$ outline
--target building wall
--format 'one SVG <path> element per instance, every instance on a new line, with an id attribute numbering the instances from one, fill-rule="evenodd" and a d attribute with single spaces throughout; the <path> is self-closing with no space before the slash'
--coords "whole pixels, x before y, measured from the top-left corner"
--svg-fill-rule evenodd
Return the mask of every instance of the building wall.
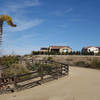
<path id="1" fill-rule="evenodd" d="M 42 48 L 41 47 L 40 52 L 48 52 L 48 49 L 50 48 Z"/>
<path id="2" fill-rule="evenodd" d="M 70 53 L 72 50 L 71 48 L 63 47 L 65 48 L 61 48 L 59 52 L 61 53 L 66 52 Z"/>
<path id="3" fill-rule="evenodd" d="M 98 48 L 99 50 L 100 53 L 100 48 Z"/>
<path id="4" fill-rule="evenodd" d="M 99 49 L 95 47 L 91 47 L 86 50 L 89 52 L 99 53 Z"/>
<path id="5" fill-rule="evenodd" d="M 49 52 L 51 52 L 52 47 L 49 47 Z"/>
<path id="6" fill-rule="evenodd" d="M 48 52 L 48 50 L 40 50 L 40 52 Z"/>
<path id="7" fill-rule="evenodd" d="M 66 52 L 70 53 L 72 50 L 70 47 L 66 46 L 49 46 L 49 48 L 47 49 L 42 49 L 41 47 L 40 52 L 48 52 L 49 50 L 49 52 L 53 51 L 58 53 L 59 51 L 61 53 Z"/>
<path id="8" fill-rule="evenodd" d="M 69 53 L 73 50 L 72 49 L 67 47 L 62 47 L 64 48 L 58 48 L 60 53 L 63 53 L 65 51 Z M 51 46 L 49 49 L 50 53 L 52 49 L 53 50 L 55 50 L 57 49 L 53 49 Z"/>

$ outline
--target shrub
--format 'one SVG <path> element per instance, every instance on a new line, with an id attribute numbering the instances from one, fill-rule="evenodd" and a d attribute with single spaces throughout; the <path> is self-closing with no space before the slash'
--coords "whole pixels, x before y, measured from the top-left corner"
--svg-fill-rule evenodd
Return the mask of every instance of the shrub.
<path id="1" fill-rule="evenodd" d="M 91 67 L 95 68 L 99 68 L 100 70 L 100 60 L 98 59 L 93 59 L 91 62 Z"/>
<path id="2" fill-rule="evenodd" d="M 49 61 L 53 60 L 53 57 L 48 57 L 47 61 L 48 60 Z"/>
<path id="3" fill-rule="evenodd" d="M 3 76 L 5 77 L 9 77 L 15 75 L 24 74 L 29 72 L 27 68 L 26 68 L 21 64 L 12 64 L 10 67 L 4 70 L 3 71 Z"/>
<path id="4" fill-rule="evenodd" d="M 16 65 L 19 61 L 19 57 L 17 56 L 4 56 L 0 58 L 0 65 L 1 65 L 9 67 L 13 64 L 16 63 Z"/>
<path id="5" fill-rule="evenodd" d="M 53 70 L 51 70 L 52 66 L 49 64 L 38 64 L 38 70 L 39 74 L 51 74 L 49 73 Z"/>
<path id="6" fill-rule="evenodd" d="M 82 50 L 81 53 L 83 55 L 94 55 L 94 52 L 89 52 Z"/>
<path id="7" fill-rule="evenodd" d="M 41 53 L 38 51 L 32 51 L 32 55 L 39 55 Z"/>
<path id="8" fill-rule="evenodd" d="M 50 74 L 52 72 L 52 68 L 55 67 L 59 67 L 61 65 L 59 64 L 54 63 L 48 64 L 43 64 L 37 63 L 39 64 L 33 64 L 30 69 L 31 70 L 38 71 L 39 74 L 42 74 L 40 73 L 45 74 Z"/>
<path id="9" fill-rule="evenodd" d="M 88 67 L 89 67 L 89 64 L 84 61 L 79 61 L 74 64 L 77 66 Z"/>
<path id="10" fill-rule="evenodd" d="M 28 67 L 29 69 L 30 70 L 35 71 L 33 70 L 37 70 L 37 64 L 33 64 Z"/>

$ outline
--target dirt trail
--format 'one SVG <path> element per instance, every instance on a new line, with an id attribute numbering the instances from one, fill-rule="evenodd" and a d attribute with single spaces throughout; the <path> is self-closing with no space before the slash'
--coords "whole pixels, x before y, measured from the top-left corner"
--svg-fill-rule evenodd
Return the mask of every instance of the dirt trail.
<path id="1" fill-rule="evenodd" d="M 29 89 L 19 92 L 11 94 L 5 94 L 0 96 L 0 100 L 100 100 L 100 70 L 89 69 L 85 68 L 73 67 L 70 68 L 70 72 L 69 76 L 64 77 L 54 81 L 46 83 L 40 86 L 39 86 Z"/>

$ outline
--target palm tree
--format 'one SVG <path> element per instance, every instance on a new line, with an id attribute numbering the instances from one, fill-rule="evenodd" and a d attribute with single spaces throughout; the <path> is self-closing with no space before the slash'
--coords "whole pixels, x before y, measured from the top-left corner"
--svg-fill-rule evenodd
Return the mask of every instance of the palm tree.
<path id="1" fill-rule="evenodd" d="M 8 25 L 13 26 L 11 27 L 16 27 L 15 23 L 14 25 L 12 19 L 10 16 L 6 15 L 0 15 L 0 44 L 2 42 L 2 38 L 3 28 L 3 22 L 6 21 Z"/>

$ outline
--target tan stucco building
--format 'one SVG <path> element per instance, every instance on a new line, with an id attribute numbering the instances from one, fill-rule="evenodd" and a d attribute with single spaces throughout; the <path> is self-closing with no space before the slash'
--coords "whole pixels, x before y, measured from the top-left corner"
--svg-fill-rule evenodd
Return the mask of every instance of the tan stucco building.
<path id="1" fill-rule="evenodd" d="M 68 46 L 50 46 L 49 49 L 50 52 L 56 52 L 65 53 L 68 52 L 69 53 L 73 50 Z"/>
<path id="2" fill-rule="evenodd" d="M 48 52 L 49 50 L 49 48 L 44 47 L 40 49 L 40 52 Z"/>

